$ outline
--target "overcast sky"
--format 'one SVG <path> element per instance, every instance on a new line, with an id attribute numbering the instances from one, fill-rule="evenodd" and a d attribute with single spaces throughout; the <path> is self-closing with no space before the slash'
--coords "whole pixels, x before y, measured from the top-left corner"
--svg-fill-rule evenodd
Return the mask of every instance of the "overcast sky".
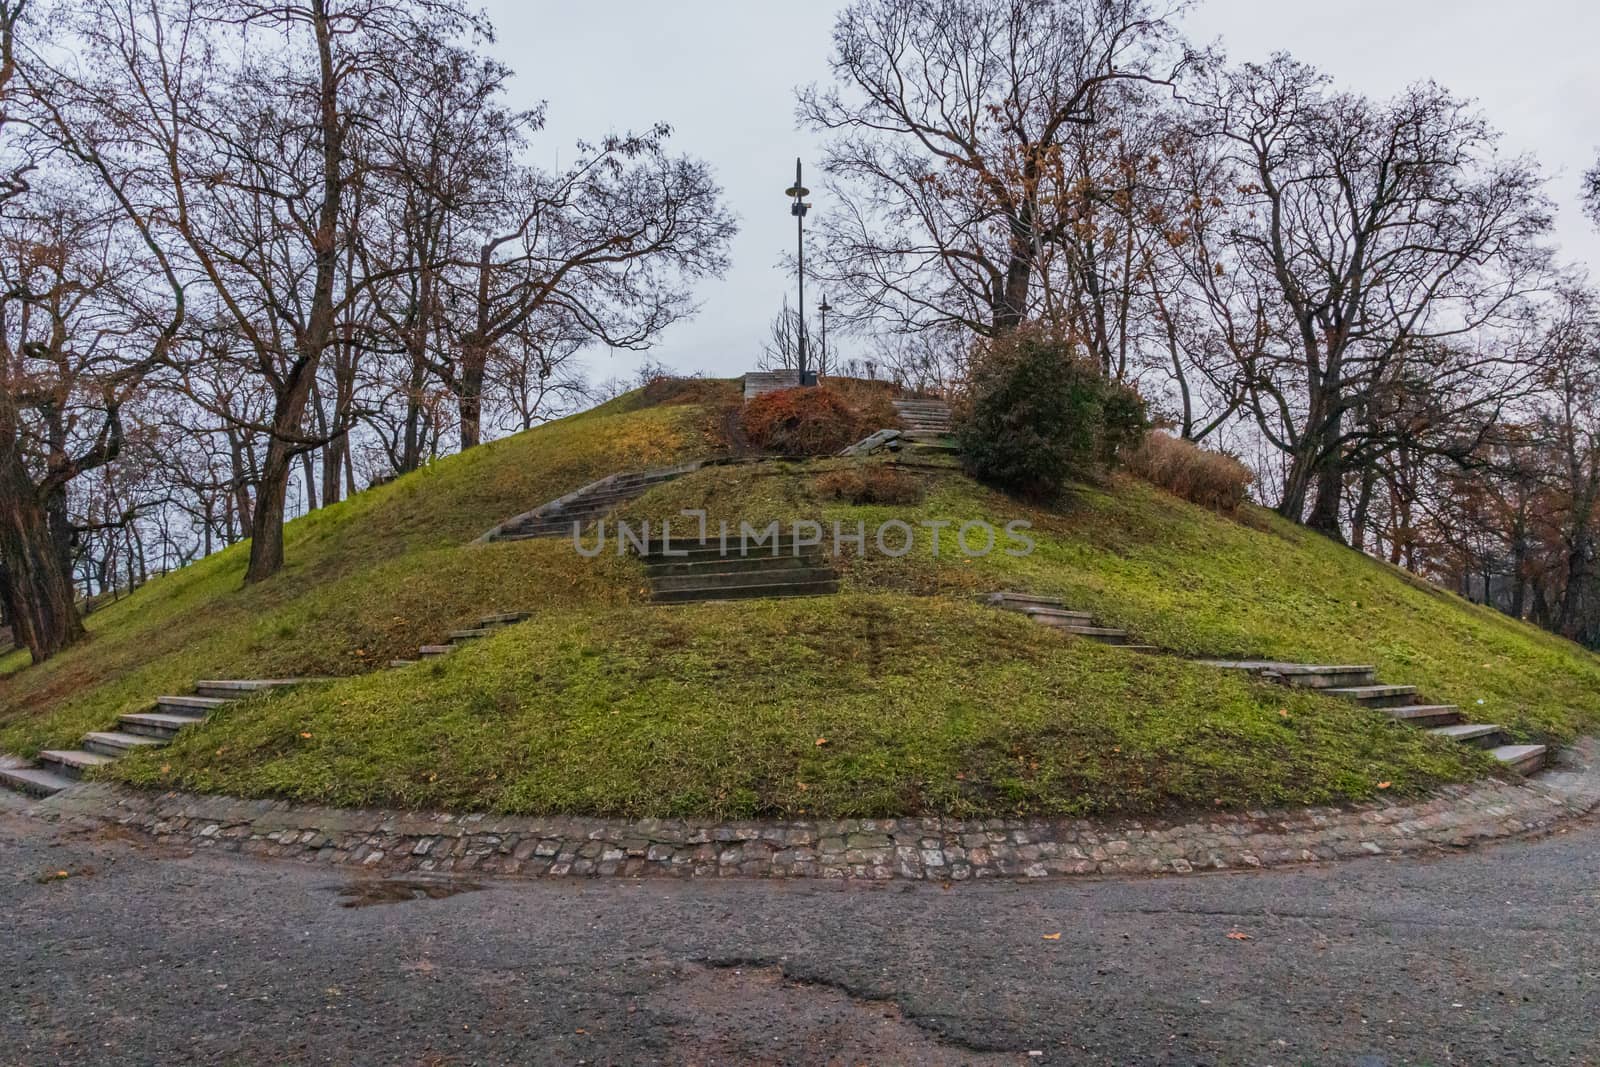
<path id="1" fill-rule="evenodd" d="M 794 86 L 825 78 L 832 12 L 844 4 L 804 5 L 763 0 L 486 0 L 498 31 L 496 55 L 518 72 L 517 90 L 525 101 L 548 100 L 549 121 L 534 150 L 545 166 L 572 157 L 574 140 L 663 121 L 673 124 L 675 149 L 710 160 L 741 224 L 728 277 L 701 285 L 699 315 L 669 330 L 649 356 L 681 372 L 705 371 L 732 376 L 753 368 L 769 323 L 794 281 L 778 264 L 794 244 L 794 228 L 781 192 L 791 183 L 795 156 L 815 156 L 815 142 L 794 125 Z M 1313 4 L 1298 0 L 1202 0 L 1184 24 L 1191 40 L 1222 42 L 1233 60 L 1259 59 L 1280 48 L 1332 75 L 1341 86 L 1382 97 L 1425 77 L 1476 100 L 1505 135 L 1505 150 L 1536 154 L 1551 179 L 1549 192 L 1561 207 L 1557 233 L 1564 258 L 1589 264 L 1600 277 L 1600 239 L 1576 206 L 1579 181 L 1600 147 L 1600 79 L 1591 62 L 1600 37 L 1600 5 L 1584 0 L 1358 0 Z M 594 379 L 632 374 L 644 356 L 599 350 L 588 357 Z"/>

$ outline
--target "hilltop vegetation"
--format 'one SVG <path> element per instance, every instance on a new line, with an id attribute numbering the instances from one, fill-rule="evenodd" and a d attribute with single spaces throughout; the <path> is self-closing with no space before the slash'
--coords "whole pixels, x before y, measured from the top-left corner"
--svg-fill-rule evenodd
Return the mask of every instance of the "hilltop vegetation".
<path id="1" fill-rule="evenodd" d="M 1130 479 L 1075 489 L 1051 509 L 1020 504 L 935 461 L 885 473 L 881 461 L 834 460 L 709 468 L 655 489 L 625 509 L 635 521 L 702 507 L 714 522 L 804 518 L 872 527 L 883 520 L 1029 520 L 1037 550 L 1025 558 L 945 552 L 847 560 L 843 595 L 824 599 L 660 607 L 645 603 L 639 564 L 612 552 L 585 561 L 564 541 L 470 544 L 496 523 L 612 471 L 668 465 L 718 449 L 717 404 L 659 404 L 637 392 L 604 407 L 462 455 L 289 525 L 289 569 L 268 583 L 243 589 L 237 547 L 161 580 L 90 618 L 91 642 L 37 668 L 14 655 L 0 684 L 0 749 L 25 753 L 65 744 L 202 677 L 340 676 L 232 705 L 164 751 L 130 756 L 105 772 L 136 784 L 350 804 L 641 815 L 1052 814 L 1318 802 L 1413 791 L 1489 772 L 1485 757 L 1345 703 L 1220 675 L 1181 657 L 1202 655 L 1377 663 L 1386 679 L 1421 685 L 1427 698 L 1460 704 L 1530 740 L 1562 740 L 1592 726 L 1600 660 L 1570 644 L 1466 602 L 1250 507 L 1226 519 Z M 1056 596 L 1179 656 L 1144 656 L 1080 641 L 973 603 L 975 594 L 1005 588 Z M 487 612 L 530 609 L 535 617 L 445 659 L 399 670 L 377 669 Z M 883 498 L 850 487 L 891 482 L 895 504 L 851 502 Z"/>

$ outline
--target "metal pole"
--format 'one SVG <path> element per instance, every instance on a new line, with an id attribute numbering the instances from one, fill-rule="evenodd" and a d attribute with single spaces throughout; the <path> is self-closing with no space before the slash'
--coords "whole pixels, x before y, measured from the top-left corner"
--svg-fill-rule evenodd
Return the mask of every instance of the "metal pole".
<path id="1" fill-rule="evenodd" d="M 819 311 L 821 326 L 821 348 L 820 357 L 818 362 L 819 372 L 829 369 L 827 320 L 829 312 L 832 310 L 824 293 L 819 306 Z"/>
<path id="2" fill-rule="evenodd" d="M 797 242 L 799 321 L 798 357 L 800 384 L 805 386 L 807 371 L 807 343 L 804 294 L 805 269 L 803 231 L 804 213 L 797 214 Z M 803 188 L 801 159 L 796 159 L 796 189 Z"/>

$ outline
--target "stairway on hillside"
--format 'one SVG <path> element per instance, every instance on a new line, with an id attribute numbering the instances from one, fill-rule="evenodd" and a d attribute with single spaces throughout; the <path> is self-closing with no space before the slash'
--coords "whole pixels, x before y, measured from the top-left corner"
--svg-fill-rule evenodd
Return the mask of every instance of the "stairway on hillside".
<path id="1" fill-rule="evenodd" d="M 499 629 L 520 623 L 531 617 L 532 612 L 508 612 L 489 616 L 479 619 L 475 627 L 455 632 L 449 635 L 448 643 L 424 645 L 419 648 L 419 659 L 432 659 L 451 654 L 464 644 L 489 636 Z M 392 660 L 389 665 L 394 668 L 411 666 L 420 660 Z"/>
<path id="2" fill-rule="evenodd" d="M 906 398 L 893 400 L 892 403 L 905 430 L 899 439 L 912 446 L 912 451 L 935 452 L 956 452 L 957 447 L 952 437 L 954 427 L 951 409 L 945 401 L 935 399 Z"/>
<path id="3" fill-rule="evenodd" d="M 797 545 L 791 536 L 758 545 L 748 544 L 742 551 L 739 539 L 696 541 L 673 539 L 669 547 L 657 541 L 640 554 L 646 568 L 653 602 L 665 604 L 742 599 L 803 597 L 835 594 L 839 589 L 839 578 L 821 546 Z"/>
<path id="4" fill-rule="evenodd" d="M 1026 614 L 1036 622 L 1074 635 L 1091 639 L 1101 643 L 1122 647 L 1130 651 L 1153 652 L 1158 650 L 1153 646 L 1136 644 L 1126 630 L 1102 626 L 1088 613 L 1071 610 L 1061 600 L 1011 592 L 998 592 L 981 597 L 982 602 L 998 609 Z"/>
<path id="5" fill-rule="evenodd" d="M 581 532 L 620 504 L 637 498 L 655 486 L 675 479 L 698 468 L 700 463 L 687 466 L 650 471 L 614 474 L 506 522 L 482 537 L 480 541 L 495 542 L 571 536 L 575 528 Z"/>
<path id="6" fill-rule="evenodd" d="M 81 749 L 43 751 L 33 763 L 15 761 L 17 765 L 0 765 L 0 786 L 38 797 L 47 797 L 71 786 L 88 771 L 112 762 L 135 749 L 164 747 L 184 729 L 202 721 L 216 708 L 256 692 L 300 684 L 301 679 L 273 680 L 209 680 L 197 682 L 193 696 L 161 696 L 152 711 L 121 715 L 115 730 L 86 734 Z"/>
<path id="7" fill-rule="evenodd" d="M 1545 766 L 1550 756 L 1546 745 L 1514 745 L 1501 725 L 1469 723 L 1458 706 L 1429 704 L 1421 700 L 1416 686 L 1380 684 L 1374 665 L 1326 665 L 1260 661 L 1204 661 L 1207 665 L 1248 673 L 1291 687 L 1312 689 L 1380 711 L 1406 725 L 1425 729 L 1437 736 L 1487 749 L 1498 761 L 1523 774 L 1533 774 Z"/>

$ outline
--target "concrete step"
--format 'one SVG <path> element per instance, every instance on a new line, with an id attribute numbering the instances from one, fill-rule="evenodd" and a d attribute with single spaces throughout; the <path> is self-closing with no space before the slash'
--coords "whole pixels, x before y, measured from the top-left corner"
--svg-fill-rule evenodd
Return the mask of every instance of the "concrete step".
<path id="1" fill-rule="evenodd" d="M 532 617 L 532 612 L 521 611 L 503 613 L 484 617 L 479 620 L 479 627 L 498 627 L 518 624 Z"/>
<path id="2" fill-rule="evenodd" d="M 513 533 L 503 533 L 492 539 L 497 542 L 513 542 L 538 539 L 550 539 L 566 537 L 571 537 L 573 532 L 571 523 L 556 527 L 552 527 Z"/>
<path id="3" fill-rule="evenodd" d="M 1493 748 L 1503 745 L 1506 739 L 1503 727 L 1492 724 L 1460 724 L 1456 725 L 1431 728 L 1429 732 L 1438 737 L 1484 748 Z"/>
<path id="4" fill-rule="evenodd" d="M 14 768 L 0 767 L 0 786 L 35 797 L 49 797 L 75 784 L 74 780 L 48 770 L 37 767 L 22 767 Z"/>
<path id="5" fill-rule="evenodd" d="M 733 573 L 748 571 L 772 572 L 803 569 L 819 565 L 824 559 L 818 555 L 805 556 L 782 556 L 775 558 L 764 556 L 755 556 L 743 558 L 736 556 L 729 558 L 719 556 L 697 560 L 648 564 L 645 573 L 651 579 L 694 574 Z"/>
<path id="6" fill-rule="evenodd" d="M 810 584 L 837 580 L 837 574 L 830 568 L 778 568 L 769 567 L 755 570 L 702 572 L 651 579 L 652 591 L 657 595 L 685 589 L 704 590 L 728 590 L 754 586 L 769 587 L 775 584 Z"/>
<path id="7" fill-rule="evenodd" d="M 1078 625 L 1093 625 L 1093 616 L 1089 613 L 1073 611 L 1063 608 L 1059 608 L 1042 605 L 1021 605 L 1004 609 L 1025 614 L 1039 621 L 1059 620 Z"/>
<path id="8" fill-rule="evenodd" d="M 1091 639 L 1101 643 L 1112 645 L 1127 645 L 1130 637 L 1126 631 L 1110 628 L 1090 626 L 1068 623 L 1058 623 L 1048 620 L 1039 620 L 1064 632 Z"/>
<path id="9" fill-rule="evenodd" d="M 1462 724 L 1464 720 L 1460 708 L 1453 706 L 1416 705 L 1378 709 L 1393 718 L 1415 727 L 1442 727 Z"/>
<path id="10" fill-rule="evenodd" d="M 396 669 L 411 666 L 417 664 L 418 660 L 397 659 L 390 661 L 389 666 L 392 669 Z"/>
<path id="11" fill-rule="evenodd" d="M 494 633 L 494 628 L 479 628 L 457 631 L 450 634 L 448 639 L 451 644 L 462 643 L 481 639 L 489 636 Z"/>
<path id="12" fill-rule="evenodd" d="M 1327 695 L 1339 697 L 1373 707 L 1383 707 L 1404 706 L 1414 704 L 1419 690 L 1414 686 L 1368 685 L 1364 686 L 1324 689 Z"/>
<path id="13" fill-rule="evenodd" d="M 746 599 L 804 597 L 837 594 L 840 582 L 834 580 L 813 583 L 789 583 L 705 589 L 701 588 L 682 589 L 658 593 L 651 598 L 655 603 L 674 604 L 708 601 Z"/>
<path id="14" fill-rule="evenodd" d="M 145 747 L 160 747 L 166 744 L 165 740 L 119 731 L 91 732 L 84 737 L 84 748 L 93 753 L 119 758 L 131 751 Z"/>
<path id="15" fill-rule="evenodd" d="M 726 549 L 714 542 L 705 545 L 695 542 L 674 543 L 669 556 L 659 545 L 650 547 L 640 558 L 647 566 L 670 564 L 701 563 L 709 561 L 740 559 L 802 559 L 823 557 L 832 546 L 797 545 L 792 541 L 781 543 L 774 547 L 771 543 L 761 545 L 749 544 L 743 552 L 738 540 L 732 537 Z"/>
<path id="16" fill-rule="evenodd" d="M 118 722 L 125 732 L 129 734 L 171 741 L 181 730 L 204 721 L 204 717 L 161 713 L 138 713 L 119 716 Z"/>
<path id="17" fill-rule="evenodd" d="M 1359 687 L 1377 684 L 1377 667 L 1370 665 L 1322 665 L 1260 660 L 1229 661 L 1225 660 L 1205 660 L 1202 664 L 1222 669 L 1246 672 L 1280 683 L 1297 687 L 1322 689 Z"/>
<path id="18" fill-rule="evenodd" d="M 1006 606 L 1010 604 L 1029 604 L 1047 607 L 1065 608 L 1064 602 L 1058 598 L 1047 597 L 1017 592 L 1004 591 L 983 595 L 979 600 L 995 606 Z"/>
<path id="19" fill-rule="evenodd" d="M 456 651 L 456 646 L 447 644 L 445 645 L 428 645 L 422 646 L 419 650 L 419 655 L 423 658 L 434 658 L 446 655 Z"/>
<path id="20" fill-rule="evenodd" d="M 48 750 L 40 753 L 38 759 L 41 768 L 66 778 L 80 779 L 85 772 L 115 761 L 112 757 L 84 750 Z"/>
<path id="21" fill-rule="evenodd" d="M 1533 774 L 1542 769 L 1548 761 L 1548 748 L 1542 745 L 1503 745 L 1490 750 L 1491 755 L 1511 769 L 1525 775 Z"/>
<path id="22" fill-rule="evenodd" d="M 261 691 L 290 687 L 303 683 L 307 679 L 223 680 L 199 680 L 195 685 L 196 696 L 224 700 L 238 699 Z"/>
<path id="23" fill-rule="evenodd" d="M 157 711 L 165 714 L 202 716 L 229 703 L 230 699 L 194 696 L 160 696 L 157 702 Z"/>

